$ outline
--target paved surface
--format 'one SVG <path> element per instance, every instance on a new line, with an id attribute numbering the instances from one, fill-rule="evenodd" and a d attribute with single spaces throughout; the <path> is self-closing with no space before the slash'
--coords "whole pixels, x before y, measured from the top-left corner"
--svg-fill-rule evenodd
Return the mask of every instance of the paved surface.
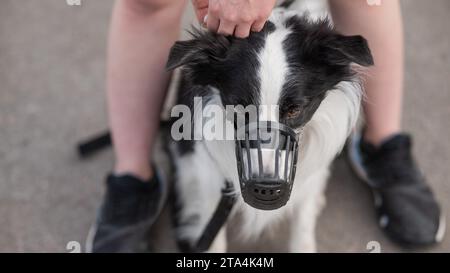
<path id="1" fill-rule="evenodd" d="M 0 4 L 0 232 L 0 252 L 65 252 L 67 241 L 83 241 L 97 208 L 103 188 L 104 175 L 112 166 L 113 156 L 110 149 L 86 161 L 79 161 L 74 151 L 74 143 L 106 127 L 103 75 L 107 27 L 112 4 L 111 0 L 83 0 L 82 7 L 68 7 L 63 0 L 2 0 Z M 419 0 L 403 1 L 406 24 L 407 65 L 405 115 L 404 120 L 405 128 L 415 136 L 418 159 L 444 208 L 450 212 L 450 144 L 447 139 L 450 134 L 450 91 L 449 57 L 450 33 L 450 0 L 423 1 Z M 375 240 L 381 243 L 383 251 L 403 251 L 390 243 L 377 228 L 369 193 L 365 187 L 354 178 L 344 160 L 338 159 L 334 166 L 334 174 L 327 191 L 328 205 L 319 221 L 317 234 L 320 251 L 345 251 L 365 252 L 367 243 Z M 450 235 L 440 246 L 421 251 L 450 251 Z M 162 250 L 169 251 L 172 245 L 164 245 Z"/>

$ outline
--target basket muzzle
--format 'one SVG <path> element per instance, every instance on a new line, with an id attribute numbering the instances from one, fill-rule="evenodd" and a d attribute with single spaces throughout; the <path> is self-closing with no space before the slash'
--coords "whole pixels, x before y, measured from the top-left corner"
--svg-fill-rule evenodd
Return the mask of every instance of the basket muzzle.
<path id="1" fill-rule="evenodd" d="M 298 152 L 298 137 L 293 129 L 281 123 L 268 121 L 258 121 L 260 122 L 251 123 L 237 129 L 236 151 L 238 172 L 240 181 L 241 191 L 244 201 L 252 207 L 263 210 L 274 210 L 286 205 L 290 197 L 296 171 Z"/>

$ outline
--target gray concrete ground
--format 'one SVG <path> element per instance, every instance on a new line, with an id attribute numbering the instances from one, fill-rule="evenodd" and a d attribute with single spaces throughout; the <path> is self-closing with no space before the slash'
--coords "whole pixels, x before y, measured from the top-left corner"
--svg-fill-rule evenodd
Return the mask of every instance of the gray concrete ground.
<path id="1" fill-rule="evenodd" d="M 64 0 L 2 0 L 0 4 L 0 252 L 66 252 L 66 245 L 70 240 L 83 242 L 100 201 L 105 173 L 111 169 L 113 157 L 110 149 L 86 161 L 80 161 L 75 154 L 74 145 L 78 140 L 106 128 L 104 89 L 105 50 L 108 22 L 113 0 L 82 0 L 82 7 L 69 7 Z M 415 136 L 415 150 L 418 160 L 448 215 L 450 208 L 450 185 L 449 180 L 450 146 L 449 142 L 450 98 L 449 48 L 450 42 L 450 0 L 423 1 L 419 0 L 403 0 L 405 18 L 407 59 L 405 111 L 404 125 Z M 338 159 L 334 166 L 334 174 L 327 189 L 328 205 L 318 223 L 318 235 L 319 250 L 323 252 L 367 252 L 366 246 L 369 241 L 378 241 L 385 252 L 404 251 L 389 242 L 377 227 L 369 192 L 352 174 L 344 159 Z M 450 251 L 450 235 L 440 246 L 420 250 L 434 252 Z M 170 246 L 164 246 L 163 250 L 170 250 Z"/>

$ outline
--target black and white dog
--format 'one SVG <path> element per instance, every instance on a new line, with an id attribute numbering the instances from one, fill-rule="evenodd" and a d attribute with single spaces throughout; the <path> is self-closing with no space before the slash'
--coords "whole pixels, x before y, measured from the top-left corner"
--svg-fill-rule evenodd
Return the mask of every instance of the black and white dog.
<path id="1" fill-rule="evenodd" d="M 265 106 L 264 111 L 258 111 L 257 119 L 282 125 L 295 134 L 298 151 L 295 155 L 298 166 L 293 169 L 294 185 L 286 189 L 288 202 L 279 204 L 271 210 L 264 207 L 266 199 L 261 200 L 261 208 L 254 201 L 251 206 L 244 196 L 237 191 L 238 199 L 230 216 L 231 220 L 239 216 L 240 221 L 232 236 L 243 242 L 255 241 L 265 232 L 274 228 L 280 219 L 289 220 L 291 233 L 282 236 L 289 236 L 289 243 L 285 247 L 287 252 L 312 252 L 316 250 L 315 235 L 315 226 L 317 218 L 325 203 L 324 192 L 331 162 L 342 149 L 358 118 L 362 93 L 358 78 L 360 69 L 374 64 L 366 39 L 360 36 L 344 36 L 337 33 L 327 19 L 314 21 L 283 9 L 275 9 L 261 33 L 252 33 L 248 39 L 240 39 L 199 31 L 195 32 L 192 40 L 177 42 L 172 49 L 168 63 L 168 69 L 182 67 L 180 84 L 178 90 L 178 104 L 187 106 L 195 112 L 196 108 L 206 109 L 212 105 L 225 109 L 226 105 Z M 242 188 L 242 174 L 240 170 L 235 140 L 204 139 L 173 141 L 172 149 L 176 167 L 176 189 L 180 210 L 178 214 L 177 240 L 194 242 L 199 236 L 216 206 L 225 180 L 232 182 L 235 189 Z M 271 168 L 267 165 L 289 163 L 280 158 L 290 151 L 259 154 L 266 176 L 277 176 L 275 168 Z M 220 232 L 211 251 L 226 251 L 226 232 Z M 205 112 L 200 111 L 203 115 L 193 114 L 194 127 L 204 123 Z M 202 97 L 201 104 L 194 102 L 194 97 Z"/>

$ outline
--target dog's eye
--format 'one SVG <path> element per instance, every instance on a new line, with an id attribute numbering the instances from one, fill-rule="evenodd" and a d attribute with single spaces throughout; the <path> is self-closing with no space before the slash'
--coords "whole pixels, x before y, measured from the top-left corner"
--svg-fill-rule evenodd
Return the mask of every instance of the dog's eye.
<path id="1" fill-rule="evenodd" d="M 292 106 L 288 108 L 285 114 L 285 118 L 288 119 L 292 119 L 296 118 L 301 114 L 302 110 L 302 108 L 298 106 Z"/>

